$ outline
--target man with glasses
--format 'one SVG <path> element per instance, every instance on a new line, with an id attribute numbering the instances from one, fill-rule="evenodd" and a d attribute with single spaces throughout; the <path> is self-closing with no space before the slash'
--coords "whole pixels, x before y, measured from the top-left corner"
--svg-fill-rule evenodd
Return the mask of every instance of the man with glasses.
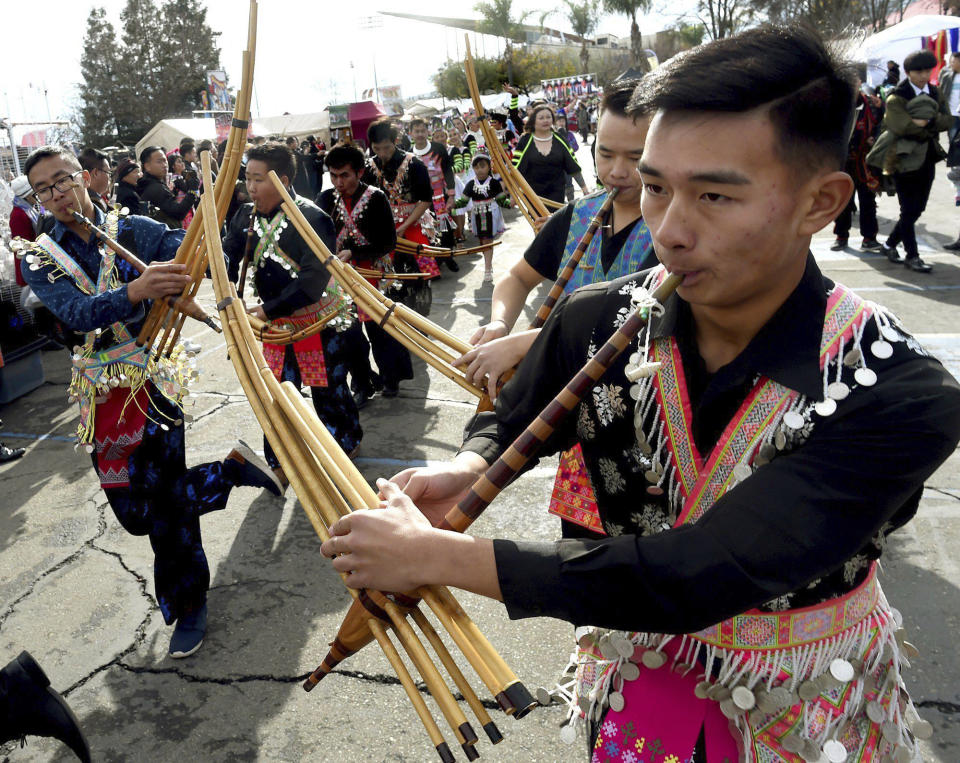
<path id="1" fill-rule="evenodd" d="M 279 486 L 270 470 L 242 442 L 223 460 L 186 468 L 182 398 L 195 374 L 178 348 L 169 359 L 152 357 L 149 348 L 136 347 L 136 339 L 152 300 L 179 294 L 190 281 L 184 265 L 170 263 L 186 233 L 143 216 L 106 213 L 95 207 L 87 193 L 92 178 L 67 148 L 46 145 L 29 155 L 24 169 L 36 197 L 56 220 L 48 235 L 42 234 L 25 253 L 25 278 L 39 300 L 72 330 L 84 336 L 72 350 L 73 370 L 69 393 L 80 405 L 79 441 L 90 455 L 107 498 L 120 524 L 133 535 L 148 535 L 153 549 L 156 599 L 167 624 L 177 623 L 168 651 L 172 658 L 186 657 L 198 650 L 205 635 L 209 570 L 201 540 L 200 515 L 224 508 L 233 486 L 266 487 L 279 496 Z M 102 246 L 87 227 L 73 219 L 76 210 L 148 264 L 143 274 Z"/>
<path id="2" fill-rule="evenodd" d="M 110 160 L 106 153 L 93 147 L 88 147 L 82 151 L 78 157 L 81 167 L 90 174 L 90 183 L 88 189 L 88 193 L 93 204 L 102 211 L 107 212 L 112 186 L 112 176 Z"/>

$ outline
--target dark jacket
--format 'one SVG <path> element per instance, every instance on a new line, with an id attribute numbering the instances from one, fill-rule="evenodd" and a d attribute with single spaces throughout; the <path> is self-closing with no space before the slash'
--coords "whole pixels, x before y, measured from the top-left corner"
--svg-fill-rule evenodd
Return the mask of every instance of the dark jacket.
<path id="1" fill-rule="evenodd" d="M 135 186 L 122 181 L 116 184 L 116 201 L 121 208 L 126 207 L 130 214 L 143 214 L 143 204 Z"/>
<path id="2" fill-rule="evenodd" d="M 172 228 L 182 227 L 182 220 L 198 201 L 195 190 L 189 191 L 181 202 L 177 202 L 174 194 L 168 189 L 164 183 L 146 172 L 138 182 L 136 190 L 142 201 L 152 205 L 149 213 L 151 217 L 166 224 Z"/>
<path id="3" fill-rule="evenodd" d="M 906 105 L 917 96 L 909 79 L 904 79 L 887 98 L 883 127 L 899 140 L 903 139 L 917 142 L 925 146 L 925 150 L 910 152 L 907 158 L 898 160 L 893 172 L 904 173 L 919 170 L 926 161 L 939 162 L 947 155 L 939 143 L 938 134 L 952 126 L 953 118 L 948 111 L 947 105 L 934 85 L 928 85 L 930 97 L 939 104 L 937 116 L 926 126 L 921 126 L 914 123 Z"/>

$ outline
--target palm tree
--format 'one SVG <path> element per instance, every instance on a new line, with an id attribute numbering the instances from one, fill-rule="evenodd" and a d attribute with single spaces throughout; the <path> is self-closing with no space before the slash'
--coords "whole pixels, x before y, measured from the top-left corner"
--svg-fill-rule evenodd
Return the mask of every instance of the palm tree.
<path id="1" fill-rule="evenodd" d="M 586 38 L 595 32 L 599 23 L 599 10 L 600 0 L 581 0 L 577 3 L 573 0 L 564 0 L 567 10 L 567 18 L 573 33 L 583 38 L 580 56 L 582 73 L 589 73 L 589 52 Z"/>
<path id="2" fill-rule="evenodd" d="M 504 54 L 507 64 L 508 79 L 509 83 L 513 84 L 513 74 L 512 45 L 514 41 L 523 39 L 524 31 L 522 25 L 523 21 L 530 12 L 523 14 L 518 18 L 514 18 L 512 4 L 513 0 L 490 0 L 476 3 L 473 8 L 483 16 L 478 28 L 481 33 L 497 36 L 505 39 L 505 50 Z"/>
<path id="3" fill-rule="evenodd" d="M 638 12 L 648 13 L 651 5 L 651 0 L 603 0 L 605 11 L 626 15 L 631 19 L 631 67 L 638 66 L 644 70 L 649 70 L 649 63 L 646 56 L 643 52 L 641 34 L 636 17 Z"/>

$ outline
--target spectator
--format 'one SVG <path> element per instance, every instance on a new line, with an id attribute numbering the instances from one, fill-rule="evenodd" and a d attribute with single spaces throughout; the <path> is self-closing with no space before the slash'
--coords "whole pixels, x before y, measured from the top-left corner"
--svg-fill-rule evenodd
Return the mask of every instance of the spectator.
<path id="1" fill-rule="evenodd" d="M 199 168 L 197 162 L 197 151 L 194 142 L 181 143 L 180 154 L 184 164 L 184 170 L 189 171 L 198 172 Z"/>
<path id="2" fill-rule="evenodd" d="M 119 163 L 116 172 L 116 202 L 123 208 L 127 208 L 130 214 L 143 214 L 143 204 L 137 192 L 137 183 L 143 175 L 139 163 L 129 157 L 125 157 Z"/>
<path id="3" fill-rule="evenodd" d="M 90 174 L 90 182 L 88 193 L 95 206 L 105 212 L 108 207 L 111 190 L 111 167 L 108 155 L 102 151 L 91 147 L 83 150 L 78 157 L 81 167 Z"/>
<path id="4" fill-rule="evenodd" d="M 908 268 L 917 272 L 928 273 L 933 269 L 920 258 L 916 239 L 915 226 L 925 208 L 935 175 L 935 165 L 946 156 L 937 136 L 954 123 L 936 87 L 929 82 L 937 61 L 936 57 L 930 50 L 921 50 L 910 54 L 903 61 L 907 76 L 887 98 L 884 126 L 896 140 L 892 163 L 889 167 L 894 178 L 900 209 L 899 219 L 882 250 L 891 262 L 901 262 Z M 916 116 L 918 106 L 924 106 L 927 100 L 932 106 L 930 118 Z M 901 258 L 896 248 L 902 241 L 906 258 Z M 900 146 L 901 142 L 910 147 L 905 154 Z"/>
<path id="5" fill-rule="evenodd" d="M 310 199 L 314 198 L 313 186 L 310 181 L 310 174 L 306 168 L 307 161 L 313 164 L 313 157 L 305 156 L 299 148 L 298 139 L 293 136 L 289 136 L 285 142 L 287 147 L 292 153 L 296 162 L 296 170 L 293 182 L 293 187 L 298 195 Z"/>
<path id="6" fill-rule="evenodd" d="M 960 86 L 955 87 L 955 74 L 960 71 L 960 51 L 952 53 L 949 62 L 949 68 L 940 71 L 938 83 L 942 99 L 947 104 L 949 113 L 953 116 L 953 124 L 948 130 L 948 135 L 951 143 L 960 129 L 960 116 L 958 112 L 960 108 Z"/>
<path id="7" fill-rule="evenodd" d="M 555 118 L 553 109 L 544 103 L 535 107 L 527 121 L 524 134 L 520 139 L 513 157 L 513 163 L 538 195 L 557 203 L 563 203 L 566 177 L 567 173 L 575 176 L 584 195 L 588 192 L 581 176 L 581 169 L 565 139 L 555 132 Z"/>
<path id="8" fill-rule="evenodd" d="M 14 194 L 9 221 L 10 232 L 12 237 L 18 237 L 28 241 L 34 241 L 39 232 L 40 213 L 34 202 L 32 187 L 24 174 L 13 179 L 11 187 Z M 16 283 L 21 286 L 26 286 L 26 282 L 23 278 L 21 272 L 21 258 L 14 257 Z"/>
<path id="9" fill-rule="evenodd" d="M 212 141 L 208 139 L 204 139 L 197 145 L 197 152 L 198 156 L 205 151 L 211 152 L 211 169 L 214 181 L 219 172 L 218 152 L 214 150 L 214 145 Z"/>
<path id="10" fill-rule="evenodd" d="M 139 156 L 143 175 L 137 183 L 137 191 L 141 199 L 149 204 L 149 214 L 155 219 L 166 224 L 172 228 L 182 227 L 182 221 L 198 201 L 199 180 L 195 178 L 191 180 L 184 180 L 185 197 L 178 201 L 166 183 L 169 166 L 163 147 L 151 146 L 144 149 Z"/>
<path id="11" fill-rule="evenodd" d="M 576 139 L 575 133 L 568 129 L 566 117 L 558 115 L 556 119 L 556 129 L 559 135 L 564 138 L 574 155 L 575 156 L 579 149 L 579 145 Z M 565 195 L 566 201 L 570 202 L 574 200 L 574 193 L 573 184 L 574 176 L 567 173 L 565 179 Z M 584 183 L 581 172 L 577 182 L 583 187 Z"/>
<path id="12" fill-rule="evenodd" d="M 878 229 L 876 195 L 880 188 L 879 181 L 866 163 L 866 156 L 875 142 L 881 118 L 882 103 L 877 96 L 863 92 L 862 81 L 867 69 L 861 65 L 857 83 L 860 88 L 857 94 L 854 131 L 851 138 L 845 170 L 854 180 L 855 190 L 843 212 L 836 219 L 834 229 L 835 241 L 831 249 L 835 251 L 842 250 L 847 246 L 853 213 L 859 203 L 859 225 L 862 238 L 860 250 L 878 250 L 882 247 L 877 238 Z"/>

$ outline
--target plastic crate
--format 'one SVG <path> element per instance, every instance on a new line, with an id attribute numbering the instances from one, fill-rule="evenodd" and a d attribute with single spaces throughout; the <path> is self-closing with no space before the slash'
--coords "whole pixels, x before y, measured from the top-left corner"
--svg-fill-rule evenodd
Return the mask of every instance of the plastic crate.
<path id="1" fill-rule="evenodd" d="M 9 353 L 4 353 L 4 365 L 0 370 L 0 404 L 5 404 L 35 389 L 45 382 L 41 349 L 45 343 L 46 339 L 40 339 L 18 348 Z"/>

